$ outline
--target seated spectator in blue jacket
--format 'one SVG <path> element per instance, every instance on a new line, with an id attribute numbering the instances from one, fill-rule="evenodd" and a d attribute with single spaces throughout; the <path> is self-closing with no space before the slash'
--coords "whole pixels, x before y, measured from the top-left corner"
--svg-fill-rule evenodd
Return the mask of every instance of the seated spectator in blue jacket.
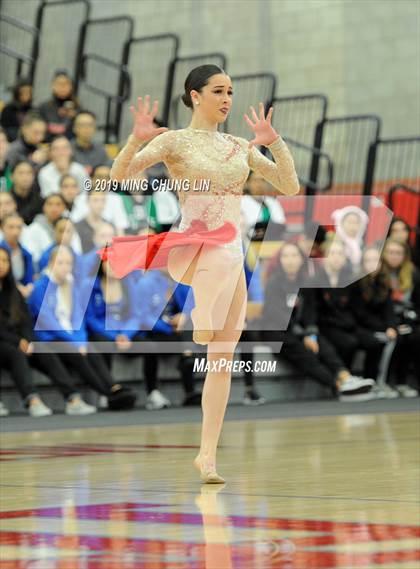
<path id="1" fill-rule="evenodd" d="M 92 247 L 85 253 L 81 256 L 83 271 L 84 274 L 90 274 L 98 272 L 101 259 L 97 252 L 100 249 L 111 243 L 113 238 L 116 234 L 115 228 L 111 223 L 104 221 L 100 221 L 95 227 L 92 240 Z M 138 279 L 141 271 L 139 270 L 132 273 Z"/>
<path id="2" fill-rule="evenodd" d="M 74 260 L 72 252 L 65 246 L 59 246 L 52 251 L 48 265 L 41 277 L 35 282 L 34 289 L 29 299 L 29 305 L 35 321 L 35 335 L 38 340 L 50 344 L 61 341 L 65 345 L 59 356 L 64 365 L 78 373 L 84 383 L 108 399 L 108 404 L 111 409 L 131 408 L 134 404 L 137 397 L 132 390 L 124 387 L 114 381 L 104 360 L 102 354 L 98 352 L 89 344 L 84 318 L 87 302 L 86 296 L 80 294 L 80 289 L 75 285 L 72 272 Z"/>
<path id="3" fill-rule="evenodd" d="M 12 270 L 19 290 L 25 299 L 31 294 L 33 287 L 33 279 L 34 273 L 31 253 L 20 243 L 20 238 L 24 224 L 22 217 L 16 213 L 11 213 L 2 220 L 1 227 L 3 235 L 3 239 L 0 244 L 8 250 L 11 256 Z"/>
<path id="4" fill-rule="evenodd" d="M 131 340 L 144 338 L 145 334 L 140 332 L 141 322 L 140 305 L 135 278 L 132 273 L 121 279 L 116 278 L 108 262 L 101 260 L 96 278 L 92 284 L 89 280 L 83 292 L 89 299 L 86 314 L 86 324 L 90 339 L 97 341 L 108 341 L 115 342 L 117 349 L 124 350 L 131 346 Z"/>
<path id="5" fill-rule="evenodd" d="M 66 217 L 68 213 L 64 199 L 60 194 L 53 194 L 45 199 L 43 206 L 43 213 L 37 215 L 32 223 L 24 228 L 22 235 L 22 244 L 31 252 L 36 271 L 37 270 L 39 259 L 44 252 L 50 245 L 54 243 L 54 222 L 61 217 Z M 81 245 L 79 236 L 75 231 L 72 240 L 72 247 L 77 253 L 81 253 Z"/>
<path id="6" fill-rule="evenodd" d="M 187 331 L 187 322 L 190 322 L 190 312 L 194 305 L 192 289 L 187 286 L 173 281 L 166 269 L 146 272 L 139 280 L 137 290 L 137 298 L 140 303 L 142 319 L 142 329 L 147 331 L 145 339 L 151 342 L 156 342 L 156 351 L 145 354 L 145 375 L 148 394 L 146 409 L 158 409 L 170 405 L 170 401 L 157 389 L 157 378 L 159 355 L 159 341 L 182 341 L 191 342 L 191 325 Z M 184 349 L 177 367 L 182 375 L 183 385 L 185 393 L 184 405 L 193 405 L 200 401 L 200 395 L 195 392 L 193 377 L 193 367 L 194 359 L 191 349 Z"/>
<path id="7" fill-rule="evenodd" d="M 56 247 L 61 245 L 66 246 L 70 249 L 74 257 L 73 273 L 76 278 L 82 273 L 82 258 L 72 247 L 73 236 L 75 232 L 74 226 L 72 222 L 69 218 L 61 217 L 53 222 L 54 230 L 54 241 L 43 253 L 40 258 L 38 265 L 39 271 L 43 271 L 48 264 L 52 252 Z"/>

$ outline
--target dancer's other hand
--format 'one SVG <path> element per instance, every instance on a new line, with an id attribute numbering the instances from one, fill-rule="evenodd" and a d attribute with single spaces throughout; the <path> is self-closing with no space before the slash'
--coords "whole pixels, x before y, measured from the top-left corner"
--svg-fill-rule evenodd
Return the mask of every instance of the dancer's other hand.
<path id="1" fill-rule="evenodd" d="M 259 104 L 259 118 L 253 106 L 250 106 L 254 123 L 245 112 L 244 117 L 246 121 L 255 134 L 255 138 L 249 142 L 249 147 L 261 145 L 267 146 L 273 143 L 279 136 L 279 135 L 271 125 L 271 119 L 273 111 L 273 107 L 270 107 L 266 117 L 264 117 L 264 105 L 261 101 Z"/>
<path id="2" fill-rule="evenodd" d="M 154 120 L 158 111 L 158 100 L 154 101 L 151 111 L 150 108 L 150 95 L 146 95 L 144 103 L 142 97 L 138 97 L 138 108 L 136 109 L 133 105 L 129 107 L 133 117 L 134 123 L 132 132 L 133 136 L 141 141 L 148 141 L 154 138 L 158 135 L 170 129 L 163 127 L 155 127 Z"/>

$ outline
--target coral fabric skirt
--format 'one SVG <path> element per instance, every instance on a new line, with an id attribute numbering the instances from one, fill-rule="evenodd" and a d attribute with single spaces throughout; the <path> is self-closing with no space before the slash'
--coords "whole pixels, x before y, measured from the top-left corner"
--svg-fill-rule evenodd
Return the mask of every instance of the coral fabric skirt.
<path id="1" fill-rule="evenodd" d="M 166 266 L 169 252 L 174 247 L 184 245 L 218 246 L 232 241 L 236 237 L 237 231 L 235 225 L 230 222 L 226 222 L 219 228 L 209 231 L 206 223 L 200 220 L 194 220 L 186 231 L 181 232 L 171 231 L 153 235 L 128 236 L 114 237 L 111 244 L 97 251 L 102 260 L 108 260 L 116 278 L 122 278 L 134 270 L 141 269 L 158 269 Z"/>

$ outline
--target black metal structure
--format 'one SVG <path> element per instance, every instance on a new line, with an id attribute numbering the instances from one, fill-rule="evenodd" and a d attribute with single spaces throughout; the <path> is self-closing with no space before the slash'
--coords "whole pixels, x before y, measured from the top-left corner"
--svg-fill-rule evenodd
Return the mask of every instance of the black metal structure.
<path id="1" fill-rule="evenodd" d="M 24 76 L 32 82 L 33 78 L 35 63 L 33 56 L 28 53 L 23 53 L 3 43 L 0 43 L 0 52 L 13 59 L 17 62 L 16 68 L 15 79 L 16 81 Z M 29 24 L 11 16 L 0 14 L 0 24 L 6 24 L 11 26 L 30 35 L 32 45 L 38 41 L 39 29 Z M 27 65 L 25 72 L 23 70 L 23 65 Z"/>
<path id="2" fill-rule="evenodd" d="M 121 106 L 129 97 L 131 92 L 131 84 L 130 75 L 126 67 L 104 57 L 94 54 L 84 54 L 81 60 L 80 77 L 81 83 L 86 90 L 103 98 L 106 104 L 106 114 L 104 124 L 99 124 L 97 128 L 105 130 L 105 143 L 111 142 L 111 136 L 115 137 L 112 142 L 117 142 L 119 139 L 119 131 L 120 127 L 119 114 Z M 117 84 L 120 85 L 120 92 L 116 94 L 114 90 L 110 91 L 99 85 L 97 79 L 93 82 L 89 82 L 89 65 L 95 64 L 101 68 L 103 73 L 108 74 L 113 71 L 115 76 L 118 80 Z M 99 75 L 97 70 L 95 76 Z"/>

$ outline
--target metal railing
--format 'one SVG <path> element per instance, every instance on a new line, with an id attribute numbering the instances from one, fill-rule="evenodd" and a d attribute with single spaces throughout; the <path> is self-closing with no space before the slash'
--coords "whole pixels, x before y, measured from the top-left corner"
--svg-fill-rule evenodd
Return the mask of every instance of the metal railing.
<path id="1" fill-rule="evenodd" d="M 126 66 L 116 63 L 102 56 L 94 54 L 84 54 L 81 61 L 82 63 L 80 70 L 80 78 L 85 89 L 103 98 L 106 103 L 106 111 L 105 124 L 99 124 L 97 128 L 105 130 L 105 143 L 109 143 L 111 134 L 116 139 L 112 142 L 118 141 L 119 137 L 120 122 L 117 118 L 119 115 L 119 109 L 124 102 L 130 97 L 131 89 L 131 80 L 130 75 Z M 117 71 L 119 76 L 120 93 L 116 94 L 108 91 L 100 87 L 96 84 L 90 83 L 88 79 L 88 72 L 87 67 L 90 62 L 94 62 Z M 112 105 L 115 105 L 114 115 L 116 119 L 112 119 Z"/>
<path id="2" fill-rule="evenodd" d="M 35 61 L 32 55 L 25 54 L 3 43 L 0 43 L 0 52 L 4 53 L 7 56 L 17 61 L 15 77 L 16 81 L 20 79 L 23 75 L 22 70 L 24 64 L 28 65 L 28 70 L 24 75 L 32 82 L 34 73 Z M 0 14 L 0 21 L 10 25 L 31 35 L 32 37 L 32 46 L 38 40 L 39 32 L 38 28 L 11 16 Z"/>

